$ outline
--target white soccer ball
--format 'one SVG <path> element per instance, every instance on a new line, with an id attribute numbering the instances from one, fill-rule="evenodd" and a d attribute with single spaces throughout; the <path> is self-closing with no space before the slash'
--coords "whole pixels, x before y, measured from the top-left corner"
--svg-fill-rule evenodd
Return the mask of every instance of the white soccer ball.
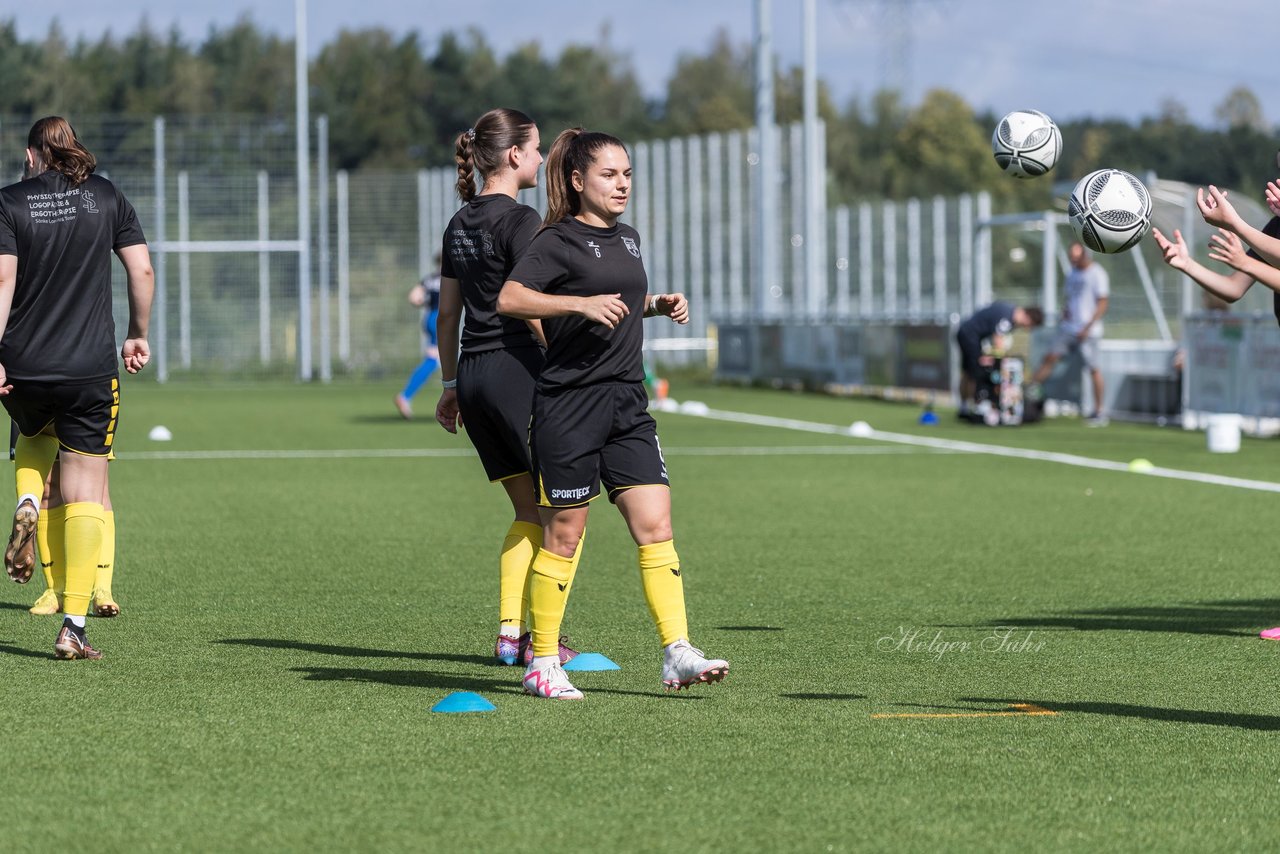
<path id="1" fill-rule="evenodd" d="M 992 138 L 992 149 L 997 164 L 1007 173 L 1018 178 L 1032 178 L 1042 176 L 1054 168 L 1061 152 L 1062 144 L 1060 131 L 1052 119 L 1044 113 L 1033 110 L 1016 110 L 1005 115 L 997 125 Z"/>
<path id="2" fill-rule="evenodd" d="M 1069 198 L 1068 213 L 1071 225 L 1079 240 L 1092 251 L 1111 254 L 1127 251 L 1139 242 L 1151 226 L 1152 202 L 1149 192 L 1135 176 L 1117 169 L 1102 169 L 1088 174 L 1077 183 Z"/>

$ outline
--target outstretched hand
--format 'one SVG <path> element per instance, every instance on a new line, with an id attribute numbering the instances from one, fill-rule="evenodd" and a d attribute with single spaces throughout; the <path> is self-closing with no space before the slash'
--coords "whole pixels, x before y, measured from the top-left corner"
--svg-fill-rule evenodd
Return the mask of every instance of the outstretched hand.
<path id="1" fill-rule="evenodd" d="M 1158 228 L 1152 228 L 1152 235 L 1163 255 L 1163 261 L 1174 269 L 1185 272 L 1191 260 L 1189 252 L 1180 230 L 1176 229 L 1173 234 L 1174 239 L 1171 241 L 1162 234 Z"/>
<path id="2" fill-rule="evenodd" d="M 1227 264 L 1238 271 L 1248 260 L 1247 251 L 1238 235 L 1226 229 L 1219 229 L 1218 233 L 1210 236 L 1209 258 Z"/>
<path id="3" fill-rule="evenodd" d="M 1217 227 L 1235 230 L 1241 221 L 1239 215 L 1228 200 L 1226 191 L 1219 190 L 1216 186 L 1210 185 L 1207 192 L 1204 188 L 1198 188 L 1196 202 L 1202 216 L 1206 222 Z"/>
<path id="4" fill-rule="evenodd" d="M 652 308 L 656 314 L 669 317 L 673 322 L 680 324 L 687 324 L 689 320 L 689 312 L 688 301 L 683 293 L 655 294 L 651 299 Z"/>
<path id="5" fill-rule="evenodd" d="M 1280 184 L 1275 179 L 1267 183 L 1265 194 L 1267 205 L 1274 215 L 1280 216 Z"/>

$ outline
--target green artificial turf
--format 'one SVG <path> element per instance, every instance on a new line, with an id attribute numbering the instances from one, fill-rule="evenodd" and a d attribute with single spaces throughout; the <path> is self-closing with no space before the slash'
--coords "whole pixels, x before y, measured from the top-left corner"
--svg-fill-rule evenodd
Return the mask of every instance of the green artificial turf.
<path id="1" fill-rule="evenodd" d="M 394 415 L 390 384 L 158 386 L 129 380 L 111 485 L 118 518 L 117 620 L 90 620 L 89 638 L 107 654 L 101 662 L 54 662 L 50 652 L 57 621 L 26 614 L 43 583 L 0 586 L 0 710 L 9 725 L 0 745 L 6 800 L 0 840 L 2 850 L 574 850 L 1237 850 L 1273 844 L 1275 825 L 1266 791 L 1276 783 L 1280 709 L 1273 678 L 1279 646 L 1256 637 L 1280 618 L 1272 529 L 1280 496 L 1244 489 L 658 413 L 671 478 L 693 643 L 732 662 L 726 682 L 665 696 L 659 681 L 660 651 L 641 593 L 634 549 L 614 508 L 597 500 L 565 627 L 576 647 L 609 655 L 621 671 L 573 674 L 587 700 L 560 704 L 521 695 L 518 669 L 493 666 L 498 552 L 510 515 L 500 488 L 487 483 L 464 438 L 446 435 L 429 418 L 438 387 L 421 393 L 415 423 Z M 1118 423 L 1095 431 L 1070 418 L 1017 429 L 916 425 L 919 407 L 677 383 L 671 395 L 726 410 L 1013 446 L 1280 482 L 1280 442 L 1246 439 L 1239 455 L 1208 455 L 1203 434 Z M 451 691 L 478 691 L 498 707 L 494 713 L 442 715 L 428 709 Z M 330 454 L 173 459 L 191 451 L 326 451 Z M 1012 710 L 1026 703 L 1055 715 L 974 715 Z M 395 449 L 458 450 L 458 455 L 406 456 Z M 173 431 L 171 443 L 147 441 L 157 423 Z"/>

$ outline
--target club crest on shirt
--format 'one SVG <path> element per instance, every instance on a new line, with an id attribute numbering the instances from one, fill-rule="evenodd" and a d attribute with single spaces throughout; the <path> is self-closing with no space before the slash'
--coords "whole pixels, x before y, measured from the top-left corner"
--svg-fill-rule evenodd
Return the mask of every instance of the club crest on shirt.
<path id="1" fill-rule="evenodd" d="M 634 239 L 626 236 L 622 236 L 621 239 L 630 254 L 636 258 L 640 258 L 640 251 Z"/>
<path id="2" fill-rule="evenodd" d="M 588 240 L 586 245 L 594 250 L 595 257 L 600 258 L 602 257 L 601 252 L 601 247 L 592 240 Z"/>
<path id="3" fill-rule="evenodd" d="M 86 212 L 95 214 L 99 212 L 99 210 L 96 205 L 96 201 L 92 192 L 82 192 L 80 195 Z"/>

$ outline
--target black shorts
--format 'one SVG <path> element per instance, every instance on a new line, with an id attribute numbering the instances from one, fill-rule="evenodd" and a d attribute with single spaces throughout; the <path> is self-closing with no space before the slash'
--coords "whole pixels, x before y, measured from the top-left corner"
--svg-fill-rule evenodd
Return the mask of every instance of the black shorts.
<path id="1" fill-rule="evenodd" d="M 979 361 L 982 354 L 982 344 L 981 339 L 973 335 L 968 335 L 962 332 L 957 332 L 956 339 L 960 351 L 962 371 L 971 378 L 978 379 L 981 372 Z"/>
<path id="2" fill-rule="evenodd" d="M 82 384 L 53 383 L 13 380 L 13 390 L 0 400 L 22 435 L 30 437 L 39 434 L 51 426 L 61 449 L 84 455 L 107 457 L 111 452 L 119 411 L 119 384 L 117 376 Z"/>
<path id="3" fill-rule="evenodd" d="M 492 483 L 531 472 L 529 454 L 529 424 L 536 380 L 544 361 L 543 351 L 537 347 L 522 347 L 462 354 L 458 365 L 457 380 L 458 403 L 463 427 L 479 455 L 487 476 Z"/>
<path id="4" fill-rule="evenodd" d="M 668 474 L 656 433 L 656 423 L 647 410 L 648 397 L 641 383 L 606 383 L 535 395 L 530 436 L 536 496 L 540 505 L 550 507 L 580 507 L 599 495 L 602 481 L 611 502 L 626 488 L 645 485 L 669 485 Z"/>

